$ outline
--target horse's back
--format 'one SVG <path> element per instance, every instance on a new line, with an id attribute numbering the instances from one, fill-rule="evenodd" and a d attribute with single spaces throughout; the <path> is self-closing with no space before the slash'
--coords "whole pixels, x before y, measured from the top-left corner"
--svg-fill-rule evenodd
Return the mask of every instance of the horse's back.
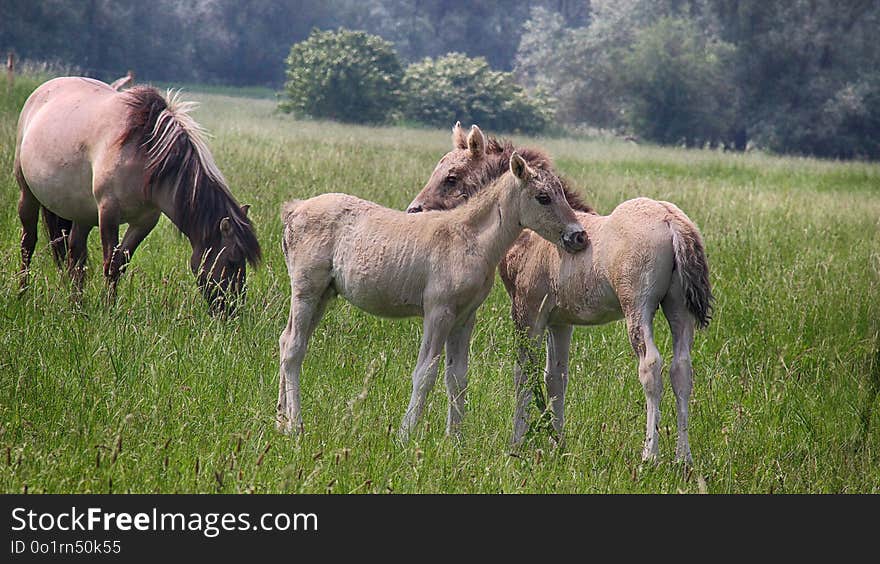
<path id="1" fill-rule="evenodd" d="M 118 98 L 118 94 L 103 82 L 81 77 L 63 77 L 48 81 L 35 90 L 24 105 L 19 120 L 17 140 L 17 163 L 30 190 L 44 206 L 59 216 L 88 224 L 97 223 L 97 209 L 92 190 L 93 161 L 113 147 L 125 128 L 125 107 Z"/>
<path id="2" fill-rule="evenodd" d="M 99 124 L 89 121 L 94 118 L 95 110 L 109 97 L 117 93 L 103 82 L 84 77 L 59 77 L 45 82 L 32 92 L 22 108 L 19 120 L 18 129 L 22 137 L 30 136 L 36 128 L 38 134 L 42 128 L 53 128 L 56 135 L 68 136 L 76 133 L 82 135 L 87 129 L 93 129 Z"/>
<path id="3" fill-rule="evenodd" d="M 306 279 L 305 271 L 326 270 L 337 293 L 361 309 L 377 315 L 393 317 L 421 315 L 423 294 L 427 280 L 426 267 L 431 246 L 426 242 L 428 236 L 423 224 L 429 222 L 428 218 L 393 210 L 347 194 L 327 193 L 283 208 L 285 247 L 288 251 L 288 268 L 291 275 Z"/>

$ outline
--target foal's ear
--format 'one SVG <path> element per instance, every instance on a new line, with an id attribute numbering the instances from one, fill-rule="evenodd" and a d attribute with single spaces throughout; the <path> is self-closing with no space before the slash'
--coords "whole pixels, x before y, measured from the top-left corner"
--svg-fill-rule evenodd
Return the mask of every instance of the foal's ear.
<path id="1" fill-rule="evenodd" d="M 518 153 L 514 151 L 510 159 L 510 171 L 519 179 L 523 181 L 528 181 L 532 175 L 532 171 L 526 162 Z"/>
<path id="2" fill-rule="evenodd" d="M 471 158 L 475 159 L 479 159 L 483 157 L 485 150 L 485 137 L 480 129 L 477 125 L 473 125 L 467 138 L 467 145 Z"/>
<path id="3" fill-rule="evenodd" d="M 229 217 L 225 217 L 220 220 L 219 226 L 222 237 L 229 237 L 232 232 L 231 222 Z"/>
<path id="4" fill-rule="evenodd" d="M 246 204 L 239 207 L 243 215 L 246 217 L 248 216 L 248 213 L 251 206 L 248 204 Z"/>
<path id="5" fill-rule="evenodd" d="M 457 121 L 455 125 L 452 130 L 452 135 L 453 149 L 467 149 L 468 145 L 467 142 L 467 136 L 461 125 L 460 121 Z"/>

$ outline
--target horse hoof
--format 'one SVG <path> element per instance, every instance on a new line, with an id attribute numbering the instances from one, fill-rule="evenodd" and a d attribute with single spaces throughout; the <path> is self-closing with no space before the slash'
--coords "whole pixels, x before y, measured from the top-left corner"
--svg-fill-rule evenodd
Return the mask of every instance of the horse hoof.
<path id="1" fill-rule="evenodd" d="M 276 429 L 279 433 L 284 434 L 290 435 L 292 432 L 292 426 L 290 425 L 290 421 L 285 418 L 279 417 L 276 420 Z"/>
<path id="2" fill-rule="evenodd" d="M 674 461 L 675 463 L 680 464 L 687 466 L 693 466 L 693 460 L 691 455 L 689 452 L 684 454 L 676 454 Z"/>

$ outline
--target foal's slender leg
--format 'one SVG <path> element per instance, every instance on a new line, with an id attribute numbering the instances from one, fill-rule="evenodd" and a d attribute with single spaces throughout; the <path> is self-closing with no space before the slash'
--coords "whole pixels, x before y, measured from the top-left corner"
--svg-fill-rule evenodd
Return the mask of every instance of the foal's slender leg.
<path id="1" fill-rule="evenodd" d="M 691 463 L 692 459 L 688 437 L 688 429 L 689 401 L 693 386 L 693 372 L 690 354 L 694 339 L 695 323 L 693 317 L 687 309 L 684 297 L 678 285 L 674 283 L 661 304 L 670 327 L 673 341 L 673 357 L 670 369 L 670 378 L 676 401 L 677 423 L 677 442 L 675 454 L 675 460 Z"/>
<path id="2" fill-rule="evenodd" d="M 568 325 L 549 326 L 547 337 L 547 359 L 544 378 L 550 404 L 553 414 L 553 426 L 556 432 L 558 440 L 562 442 L 564 423 L 564 403 L 568 380 L 570 344 L 574 326 Z"/>
<path id="3" fill-rule="evenodd" d="M 27 287 L 27 277 L 30 264 L 37 240 L 37 229 L 40 205 L 24 181 L 23 176 L 16 174 L 20 187 L 20 197 L 18 207 L 19 216 L 22 226 L 21 243 L 21 266 L 19 284 L 22 290 Z"/>
<path id="4" fill-rule="evenodd" d="M 72 298 L 78 302 L 82 295 L 83 283 L 87 258 L 87 242 L 92 226 L 87 226 L 77 223 L 73 223 L 69 237 L 68 260 L 68 271 L 73 284 L 73 293 Z"/>
<path id="5" fill-rule="evenodd" d="M 429 392 L 434 386 L 438 373 L 440 356 L 455 319 L 454 315 L 448 309 L 441 307 L 434 307 L 426 312 L 423 324 L 423 335 L 417 364 L 412 375 L 413 388 L 410 401 L 406 412 L 403 418 L 399 434 L 401 440 L 406 441 L 420 418 Z"/>
<path id="6" fill-rule="evenodd" d="M 453 329 L 446 341 L 446 372 L 445 381 L 449 400 L 446 435 L 460 436 L 461 421 L 465 410 L 465 400 L 467 384 L 467 373 L 469 353 L 469 345 L 475 322 L 475 313 L 472 313 L 462 326 Z"/>
<path id="7" fill-rule="evenodd" d="M 663 386 L 662 379 L 662 358 L 653 340 L 653 318 L 656 312 L 656 306 L 646 307 L 640 311 L 624 307 L 628 332 L 631 344 L 639 360 L 638 374 L 646 397 L 647 420 L 646 425 L 646 436 L 642 456 L 643 461 L 656 459 L 659 453 L 659 446 L 660 404 Z"/>
<path id="8" fill-rule="evenodd" d="M 329 287 L 319 294 L 298 292 L 295 287 L 292 291 L 290 311 L 288 322 L 279 340 L 280 355 L 279 390 L 278 410 L 276 424 L 280 431 L 289 433 L 294 431 L 303 432 L 300 391 L 300 375 L 309 340 L 321 318 L 332 292 Z"/>
<path id="9" fill-rule="evenodd" d="M 536 319 L 519 319 L 515 316 L 518 356 L 514 369 L 515 405 L 513 424 L 513 434 L 511 442 L 513 446 L 518 446 L 524 439 L 529 423 L 527 408 L 533 398 L 533 392 L 528 378 L 537 368 L 537 352 L 540 347 L 540 340 L 545 331 L 545 324 Z"/>

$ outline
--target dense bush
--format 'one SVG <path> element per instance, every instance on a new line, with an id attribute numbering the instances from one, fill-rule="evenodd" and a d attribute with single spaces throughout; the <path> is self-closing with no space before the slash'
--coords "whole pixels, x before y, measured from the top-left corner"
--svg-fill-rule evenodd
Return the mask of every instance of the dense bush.
<path id="1" fill-rule="evenodd" d="M 493 71 L 484 58 L 470 58 L 460 53 L 452 53 L 436 59 L 427 58 L 408 67 L 403 82 L 405 95 L 402 115 L 407 119 L 438 127 L 446 127 L 459 120 L 463 123 L 475 123 L 486 129 L 496 131 L 518 131 L 533 133 L 545 130 L 553 122 L 553 111 L 551 103 L 547 98 L 536 95 L 531 96 L 516 82 L 512 73 Z"/>
<path id="2" fill-rule="evenodd" d="M 624 57 L 622 71 L 623 96 L 627 103 L 626 121 L 635 132 L 648 139 L 659 143 L 697 145 L 727 141 L 731 134 L 734 122 L 734 94 L 728 71 L 734 47 L 722 42 L 709 42 L 690 20 L 675 18 L 662 18 L 656 23 L 640 31 L 632 47 Z"/>
<path id="3" fill-rule="evenodd" d="M 837 158 L 847 158 L 880 159 L 880 72 L 852 83 L 847 83 L 834 92 L 828 83 L 818 82 L 804 87 L 802 96 L 806 102 L 799 106 L 790 104 L 780 105 L 775 112 L 754 123 L 751 128 L 752 137 L 759 145 L 781 153 L 805 153 Z"/>
<path id="4" fill-rule="evenodd" d="M 399 104 L 403 69 L 391 44 L 379 37 L 362 32 L 340 29 L 334 32 L 314 30 L 307 40 L 293 45 L 287 60 L 287 78 L 280 109 L 302 116 L 334 119 L 347 122 L 376 123 L 386 121 Z"/>

